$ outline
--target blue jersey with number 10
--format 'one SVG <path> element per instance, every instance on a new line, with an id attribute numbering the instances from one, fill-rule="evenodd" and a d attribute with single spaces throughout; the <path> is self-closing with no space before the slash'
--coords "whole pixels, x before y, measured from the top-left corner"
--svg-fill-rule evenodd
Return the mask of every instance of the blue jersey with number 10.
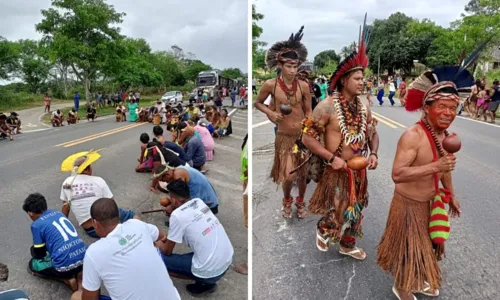
<path id="1" fill-rule="evenodd" d="M 67 268 L 71 269 L 76 265 L 81 265 L 83 261 L 86 249 L 85 244 L 79 236 L 75 228 L 65 215 L 58 211 L 50 210 L 46 210 L 37 220 L 32 223 L 31 229 L 35 248 L 45 246 L 52 260 L 52 264 L 55 269 L 59 271 L 63 271 Z"/>

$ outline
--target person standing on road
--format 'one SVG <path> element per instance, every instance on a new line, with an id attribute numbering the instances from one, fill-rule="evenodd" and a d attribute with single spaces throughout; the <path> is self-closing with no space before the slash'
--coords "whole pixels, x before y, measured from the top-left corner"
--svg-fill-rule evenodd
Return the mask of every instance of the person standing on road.
<path id="1" fill-rule="evenodd" d="M 393 80 L 390 80 L 389 87 L 389 95 L 388 97 L 392 107 L 395 103 L 393 99 L 393 98 L 396 92 L 396 89 L 395 84 Z"/>
<path id="2" fill-rule="evenodd" d="M 281 72 L 278 77 L 266 81 L 262 86 L 256 100 L 255 107 L 267 115 L 268 119 L 275 124 L 279 124 L 278 131 L 275 138 L 275 147 L 274 162 L 270 176 L 275 184 L 282 184 L 283 193 L 282 206 L 282 216 L 287 219 L 291 219 L 293 200 L 291 193 L 294 182 L 298 184 L 299 194 L 296 199 L 297 214 L 298 218 L 305 218 L 307 214 L 304 200 L 307 184 L 308 167 L 304 167 L 294 174 L 289 173 L 303 163 L 305 159 L 301 154 L 293 151 L 296 141 L 301 137 L 301 128 L 300 121 L 311 116 L 311 96 L 309 86 L 306 82 L 298 80 L 296 77 L 299 66 L 304 62 L 307 56 L 307 49 L 301 42 L 303 26 L 297 34 L 292 34 L 289 40 L 275 43 L 269 50 L 266 57 L 266 66 L 272 70 L 279 66 Z M 269 109 L 264 103 L 269 94 L 273 96 L 274 110 Z M 280 111 L 282 106 L 291 112 L 286 116 Z"/>
<path id="3" fill-rule="evenodd" d="M 74 107 L 77 112 L 79 111 L 79 108 L 80 96 L 77 90 L 74 95 Z"/>
<path id="4" fill-rule="evenodd" d="M 375 170 L 378 165 L 378 159 L 379 137 L 373 125 L 373 120 L 370 108 L 364 105 L 360 97 L 363 91 L 364 85 L 363 81 L 364 71 L 368 66 L 365 37 L 361 35 L 361 41 L 358 50 L 343 60 L 340 64 L 330 80 L 330 88 L 339 91 L 319 103 L 311 117 L 303 121 L 303 130 L 302 142 L 313 154 L 318 156 L 325 168 L 317 171 L 318 176 L 311 178 L 318 182 L 310 201 L 309 209 L 311 213 L 324 215 L 317 223 L 316 238 L 316 245 L 319 250 L 326 252 L 330 246 L 340 244 L 339 253 L 362 261 L 367 257 L 363 249 L 356 246 L 357 239 L 362 238 L 362 229 L 363 209 L 368 205 L 368 189 L 367 170 Z M 363 165 L 358 168 L 351 161 L 362 161 Z M 367 160 L 364 153 L 370 153 Z"/>
<path id="5" fill-rule="evenodd" d="M 489 106 L 488 109 L 488 113 L 491 119 L 490 123 L 495 123 L 496 115 L 496 111 L 497 111 L 500 104 L 500 91 L 499 82 L 500 81 L 496 80 L 493 83 L 493 88 L 492 95 L 490 98 Z"/>
<path id="6" fill-rule="evenodd" d="M 60 198 L 63 202 L 62 209 L 62 213 L 68 218 L 71 209 L 72 210 L 79 224 L 90 237 L 99 238 L 94 228 L 90 214 L 90 207 L 98 198 L 113 198 L 113 194 L 105 181 L 101 177 L 93 176 L 93 171 L 91 165 L 95 160 L 88 156 L 81 156 L 76 158 L 73 165 L 78 168 L 75 175 L 69 177 L 62 183 Z M 123 222 L 133 218 L 138 218 L 135 212 L 131 210 L 120 209 L 120 221 Z"/>
<path id="7" fill-rule="evenodd" d="M 405 81 L 406 79 L 407 78 L 403 77 L 401 82 L 400 83 L 398 88 L 399 90 L 399 97 L 402 108 L 403 107 L 405 106 L 405 99 L 407 90 L 407 86 Z"/>
<path id="8" fill-rule="evenodd" d="M 379 106 L 382 106 L 384 102 L 383 100 L 385 85 L 383 80 L 381 79 L 379 79 L 379 83 L 377 87 L 377 99 L 379 103 L 378 107 Z"/>
<path id="9" fill-rule="evenodd" d="M 46 93 L 44 98 L 44 102 L 45 106 L 44 112 L 49 113 L 50 113 L 50 110 L 51 98 L 48 93 Z"/>
<path id="10" fill-rule="evenodd" d="M 252 78 L 252 93 L 256 95 L 257 94 L 257 90 L 256 88 L 257 82 L 255 78 Z"/>
<path id="11" fill-rule="evenodd" d="M 101 239 L 89 246 L 84 259 L 83 282 L 83 291 L 81 299 L 100 299 L 100 289 L 104 286 L 110 295 L 111 299 L 136 300 L 181 300 L 180 296 L 163 264 L 161 254 L 153 243 L 166 241 L 166 235 L 155 226 L 138 220 L 129 220 L 123 223 L 120 222 L 120 212 L 115 200 L 107 198 L 102 198 L 95 201 L 90 208 L 90 214 L 97 233 Z"/>
<path id="12" fill-rule="evenodd" d="M 194 296 L 198 296 L 215 292 L 219 280 L 224 276 L 232 262 L 234 250 L 228 236 L 221 223 L 205 204 L 202 199 L 193 197 L 187 183 L 179 178 L 170 182 L 167 186 L 173 206 L 173 211 L 171 215 L 167 240 L 164 244 L 159 245 L 162 253 L 163 261 L 170 276 L 185 279 L 191 279 L 196 282 L 186 286 L 187 292 Z M 191 248 L 192 252 L 184 254 L 174 254 L 173 251 L 176 245 L 185 242 Z"/>
<path id="13" fill-rule="evenodd" d="M 422 110 L 422 117 L 419 122 L 406 130 L 400 138 L 397 146 L 392 173 L 395 189 L 384 233 L 378 247 L 377 263 L 381 269 L 391 274 L 394 279 L 393 293 L 403 300 L 416 299 L 413 294 L 419 293 L 429 296 L 438 296 L 441 282 L 441 274 L 438 263 L 444 253 L 444 243 L 450 232 L 449 218 L 444 203 L 448 203 L 451 217 L 460 216 L 461 210 L 459 201 L 455 197 L 451 173 L 457 164 L 455 155 L 445 152 L 442 143 L 447 134 L 447 130 L 455 118 L 460 101 L 458 89 L 468 87 L 468 80 L 461 80 L 462 85 L 447 81 L 439 81 L 438 75 L 447 78 L 470 78 L 472 83 L 473 78 L 466 69 L 456 75 L 457 65 L 455 69 L 447 67 L 425 72 L 415 81 L 409 89 L 405 107 L 408 112 Z M 439 188 L 439 181 L 444 188 Z"/>
<path id="14" fill-rule="evenodd" d="M 319 84 L 318 84 L 320 88 L 321 94 L 320 101 L 325 100 L 328 95 L 327 91 L 328 87 L 328 85 L 326 83 L 324 78 L 320 78 L 319 80 Z"/>

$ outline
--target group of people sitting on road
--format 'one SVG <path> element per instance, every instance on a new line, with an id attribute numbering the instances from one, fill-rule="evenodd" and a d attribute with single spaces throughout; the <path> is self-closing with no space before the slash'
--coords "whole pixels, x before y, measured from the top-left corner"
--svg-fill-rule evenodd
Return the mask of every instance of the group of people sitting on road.
<path id="1" fill-rule="evenodd" d="M 214 292 L 220 279 L 224 276 L 232 262 L 234 249 L 222 225 L 216 217 L 219 203 L 216 193 L 206 177 L 200 172 L 165 152 L 167 156 L 154 171 L 154 178 L 167 183 L 161 188 L 170 194 L 161 201 L 169 202 L 164 210 L 169 219 L 168 234 L 154 225 L 141 221 L 133 210 L 119 208 L 113 194 L 104 179 L 93 174 L 92 165 L 95 161 L 89 153 L 76 158 L 73 163 L 73 174 L 62 183 L 60 198 L 62 202 L 61 211 L 49 209 L 46 198 L 38 193 L 30 194 L 21 206 L 33 222 L 31 228 L 33 244 L 27 270 L 34 276 L 62 281 L 73 291 L 71 300 L 103 299 L 181 299 L 170 277 L 191 280 L 195 283 L 185 286 L 189 294 L 196 296 Z M 99 239 L 87 246 L 81 238 L 77 230 L 68 218 L 72 211 L 78 223 L 87 235 Z M 189 253 L 174 253 L 175 246 L 184 242 L 192 249 Z M 103 287 L 107 290 L 109 297 L 100 294 Z"/>
<path id="2" fill-rule="evenodd" d="M 64 126 L 64 122 L 65 118 L 64 113 L 60 109 L 56 109 L 58 110 L 53 111 L 51 117 L 51 123 L 53 127 L 59 127 Z M 86 116 L 87 121 L 94 121 L 98 117 L 96 103 L 94 102 L 89 105 L 87 105 L 87 109 Z M 66 121 L 67 125 L 75 124 L 79 122 L 80 118 L 76 109 L 72 108 L 68 113 Z"/>
<path id="3" fill-rule="evenodd" d="M 21 121 L 17 112 L 11 112 L 9 116 L 5 115 L 5 114 L 0 112 L 0 138 L 5 139 L 14 140 L 14 135 L 22 133 L 21 129 Z"/>

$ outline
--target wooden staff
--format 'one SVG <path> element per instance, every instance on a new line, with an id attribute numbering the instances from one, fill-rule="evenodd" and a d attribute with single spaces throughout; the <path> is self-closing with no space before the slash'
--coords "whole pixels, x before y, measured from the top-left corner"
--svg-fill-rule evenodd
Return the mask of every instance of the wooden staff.
<path id="1" fill-rule="evenodd" d="M 153 210 L 145 211 L 141 212 L 141 214 L 146 214 L 158 212 L 162 212 L 166 210 L 164 209 L 157 209 Z"/>

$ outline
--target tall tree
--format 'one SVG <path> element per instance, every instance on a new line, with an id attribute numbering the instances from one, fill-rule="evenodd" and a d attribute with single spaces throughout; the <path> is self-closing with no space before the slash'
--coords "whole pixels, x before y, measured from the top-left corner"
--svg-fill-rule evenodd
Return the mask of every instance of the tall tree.
<path id="1" fill-rule="evenodd" d="M 262 47 L 268 44 L 266 43 L 258 40 L 258 39 L 261 35 L 263 33 L 263 29 L 257 25 L 257 21 L 264 19 L 264 15 L 260 13 L 257 13 L 255 4 L 252 4 L 252 45 L 253 51 L 252 53 L 254 54 L 258 47 Z"/>
<path id="2" fill-rule="evenodd" d="M 48 59 L 47 52 L 40 43 L 39 41 L 29 40 L 19 40 L 19 60 L 17 74 L 29 87 L 30 91 L 34 93 L 38 92 L 42 86 L 47 80 L 49 76 L 49 72 L 52 67 L 52 65 Z"/>
<path id="3" fill-rule="evenodd" d="M 212 67 L 211 66 L 206 64 L 199 60 L 193 60 L 187 67 L 185 71 L 184 72 L 186 79 L 192 81 L 196 81 L 196 79 L 199 73 L 203 71 L 207 71 L 212 69 Z"/>
<path id="4" fill-rule="evenodd" d="M 253 57 L 252 63 L 253 65 L 253 69 L 260 69 L 265 70 L 267 69 L 266 65 L 265 60 L 266 51 L 261 49 L 257 49 L 254 54 Z"/>
<path id="5" fill-rule="evenodd" d="M 333 62 L 337 64 L 340 62 L 340 56 L 334 51 L 336 50 L 324 50 L 316 55 L 313 62 L 314 66 L 320 69 L 329 64 Z"/>
<path id="6" fill-rule="evenodd" d="M 225 69 L 220 73 L 224 76 L 233 79 L 237 79 L 243 77 L 243 74 L 239 68 L 227 68 L 229 69 Z"/>
<path id="7" fill-rule="evenodd" d="M 90 101 L 90 89 L 91 81 L 95 79 L 98 73 L 105 66 L 106 61 L 118 56 L 116 43 L 121 37 L 119 28 L 112 25 L 121 23 L 125 14 L 116 12 L 113 6 L 108 4 L 103 0 L 52 0 L 52 7 L 42 11 L 43 19 L 36 27 L 37 31 L 41 32 L 45 41 L 49 42 L 53 51 L 56 55 L 69 63 L 76 76 L 84 83 L 85 94 L 88 104 Z"/>
<path id="8" fill-rule="evenodd" d="M 0 36 L 0 79 L 8 79 L 10 73 L 17 69 L 18 58 L 19 52 L 16 43 L 13 43 Z"/>
<path id="9" fill-rule="evenodd" d="M 155 70 L 159 71 L 162 77 L 163 81 L 162 80 L 164 91 L 170 86 L 183 86 L 186 82 L 186 78 L 180 68 L 177 60 L 169 53 L 164 51 L 162 51 L 153 53 L 152 59 L 153 65 Z"/>

